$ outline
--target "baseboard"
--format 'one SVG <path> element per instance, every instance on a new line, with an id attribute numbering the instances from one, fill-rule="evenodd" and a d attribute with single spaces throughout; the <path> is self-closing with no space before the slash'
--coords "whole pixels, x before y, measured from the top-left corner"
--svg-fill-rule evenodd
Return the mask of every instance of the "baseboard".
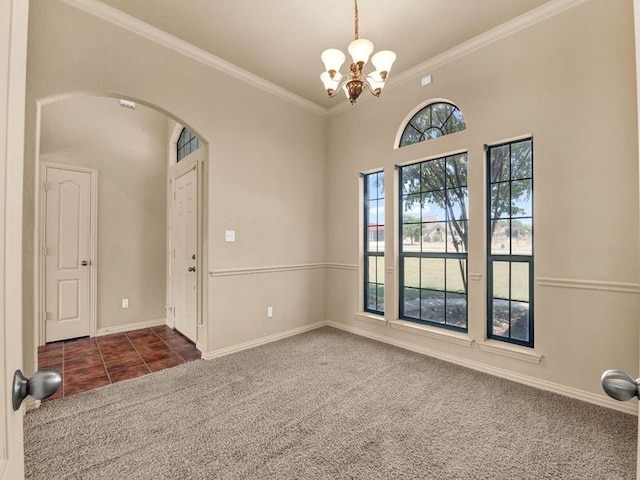
<path id="1" fill-rule="evenodd" d="M 166 325 L 166 321 L 165 317 L 160 319 L 156 319 L 130 324 L 124 325 L 120 325 L 98 329 L 95 336 L 102 336 L 117 333 L 122 333 L 134 330 L 153 327 L 158 326 Z"/>
<path id="2" fill-rule="evenodd" d="M 637 416 L 638 408 L 636 403 L 628 403 L 616 401 L 605 396 L 592 393 L 529 376 L 506 370 L 479 362 L 461 358 L 422 346 L 369 332 L 349 325 L 327 320 L 326 325 L 345 331 L 395 346 L 442 360 L 468 368 L 529 386 L 586 402 Z"/>
<path id="3" fill-rule="evenodd" d="M 274 334 L 254 340 L 216 350 L 202 354 L 202 359 L 209 360 L 238 352 L 276 341 L 322 327 L 328 324 L 325 322 L 318 322 Z"/>

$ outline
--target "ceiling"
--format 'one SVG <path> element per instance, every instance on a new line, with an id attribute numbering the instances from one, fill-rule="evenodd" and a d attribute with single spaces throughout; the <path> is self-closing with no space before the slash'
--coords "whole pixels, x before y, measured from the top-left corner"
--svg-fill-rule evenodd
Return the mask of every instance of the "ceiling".
<path id="1" fill-rule="evenodd" d="M 319 56 L 324 49 L 332 47 L 346 52 L 346 47 L 353 38 L 354 0 L 244 0 L 240 1 L 218 0 L 101 0 L 106 4 L 147 23 L 325 108 L 331 107 L 345 98 L 328 99 L 319 77 L 324 68 Z M 398 55 L 390 76 L 400 73 L 480 34 L 542 5 L 550 0 L 359 0 L 359 34 L 375 43 L 375 50 L 393 50 Z"/>

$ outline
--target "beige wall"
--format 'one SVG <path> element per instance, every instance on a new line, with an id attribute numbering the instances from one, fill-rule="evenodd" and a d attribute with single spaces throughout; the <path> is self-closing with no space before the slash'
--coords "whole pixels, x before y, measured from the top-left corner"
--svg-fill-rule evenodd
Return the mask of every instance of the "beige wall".
<path id="1" fill-rule="evenodd" d="M 324 320 L 324 271 L 313 266 L 324 261 L 325 191 L 325 119 L 311 112 L 132 33 L 57 1 L 35 2 L 31 7 L 28 67 L 25 173 L 24 239 L 32 238 L 34 225 L 33 210 L 37 102 L 60 95 L 87 92 L 122 96 L 156 108 L 192 128 L 208 145 L 207 205 L 208 271 L 218 275 L 215 280 L 205 275 L 207 333 L 199 344 L 212 351 Z M 25 346 L 25 367 L 27 371 L 34 366 L 34 351 L 33 286 L 33 245 L 27 240 L 24 248 Z M 236 230 L 237 242 L 228 244 L 224 241 L 224 230 Z M 230 269 L 241 269 L 239 276 L 220 275 Z M 274 306 L 274 318 L 268 319 L 266 315 L 267 306 Z M 265 298 L 265 284 L 272 294 Z M 268 272 L 263 267 L 277 267 Z"/>
<path id="2" fill-rule="evenodd" d="M 589 1 L 543 22 L 476 51 L 432 71 L 433 84 L 421 88 L 420 77 L 384 92 L 379 100 L 366 101 L 331 118 L 328 137 L 327 260 L 338 265 L 327 272 L 328 320 L 479 368 L 485 368 L 513 378 L 574 393 L 571 389 L 603 397 L 598 378 L 606 368 L 622 368 L 634 375 L 638 373 L 638 168 L 632 2 Z M 398 329 L 396 324 L 377 324 L 355 318 L 354 313 L 363 310 L 359 303 L 359 172 L 377 168 L 385 168 L 387 231 L 397 231 L 397 207 L 392 206 L 398 192 L 394 180 L 394 165 L 443 154 L 460 148 L 468 150 L 469 166 L 470 239 L 469 338 L 475 342 L 469 347 Z M 534 137 L 535 227 L 535 352 L 544 357 L 539 365 L 480 350 L 477 344 L 485 344 L 486 317 L 484 193 L 484 144 L 530 134 Z M 409 111 L 431 99 L 448 99 L 460 107 L 469 128 L 464 132 L 396 150 L 392 148 L 398 131 Z M 393 238 L 387 237 L 386 320 L 392 322 L 398 318 L 397 283 L 398 260 Z M 631 284 L 631 294 L 618 282 Z"/>
<path id="3" fill-rule="evenodd" d="M 89 96 L 77 96 L 42 106 L 41 118 L 40 161 L 44 162 L 90 168 L 98 170 L 98 229 L 97 236 L 98 252 L 96 262 L 98 284 L 97 301 L 97 331 L 113 327 L 151 321 L 163 321 L 165 317 L 166 211 L 167 140 L 166 135 L 167 116 L 140 105 L 134 110 L 122 108 L 117 98 Z M 120 302 L 124 298 L 129 299 L 129 308 L 123 309 Z"/>

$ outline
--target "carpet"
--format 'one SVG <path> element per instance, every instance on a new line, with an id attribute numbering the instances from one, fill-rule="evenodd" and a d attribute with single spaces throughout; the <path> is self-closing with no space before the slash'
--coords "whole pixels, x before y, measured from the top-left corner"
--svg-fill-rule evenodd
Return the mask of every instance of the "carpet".
<path id="1" fill-rule="evenodd" d="M 24 417 L 26 479 L 344 479 L 635 479 L 637 423 L 636 417 L 522 385 L 327 327 L 210 361 L 198 361 L 43 404 Z"/>

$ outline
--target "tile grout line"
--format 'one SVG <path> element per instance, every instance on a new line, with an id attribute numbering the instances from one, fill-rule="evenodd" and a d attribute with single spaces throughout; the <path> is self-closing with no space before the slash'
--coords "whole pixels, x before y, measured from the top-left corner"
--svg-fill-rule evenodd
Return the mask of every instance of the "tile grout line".
<path id="1" fill-rule="evenodd" d="M 104 356 L 101 349 L 100 344 L 96 338 L 95 342 L 101 357 L 102 362 L 103 366 L 108 378 L 109 382 L 109 384 L 113 384 L 115 382 L 113 382 L 105 361 Z"/>
<path id="2" fill-rule="evenodd" d="M 143 362 L 144 365 L 151 374 L 153 372 L 150 368 L 143 356 L 132 341 L 128 334 L 128 332 L 124 333 L 129 342 L 132 346 L 140 358 Z"/>
<path id="3" fill-rule="evenodd" d="M 182 363 L 187 363 L 187 360 L 182 357 L 169 343 L 156 332 L 152 329 L 153 333 L 165 343 L 171 350 L 172 351 L 184 362 Z"/>

